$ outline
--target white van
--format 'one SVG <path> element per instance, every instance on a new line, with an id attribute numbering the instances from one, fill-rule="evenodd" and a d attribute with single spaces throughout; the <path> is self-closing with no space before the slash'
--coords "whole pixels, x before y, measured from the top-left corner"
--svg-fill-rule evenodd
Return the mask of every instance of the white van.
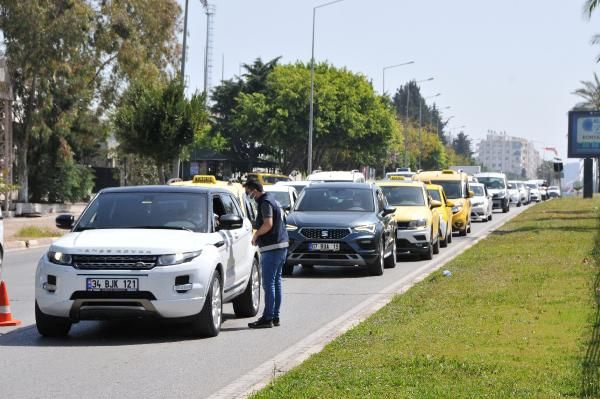
<path id="1" fill-rule="evenodd" d="M 356 170 L 351 171 L 317 171 L 309 175 L 307 178 L 308 181 L 333 182 L 353 182 L 364 183 L 365 179 L 364 175 L 360 172 Z"/>
<path id="2" fill-rule="evenodd" d="M 506 175 L 503 173 L 492 172 L 490 173 L 479 173 L 474 176 L 479 183 L 483 183 L 486 187 L 489 193 L 492 194 L 493 204 L 493 209 L 501 209 L 504 214 L 510 210 L 510 195 L 508 189 Z"/>

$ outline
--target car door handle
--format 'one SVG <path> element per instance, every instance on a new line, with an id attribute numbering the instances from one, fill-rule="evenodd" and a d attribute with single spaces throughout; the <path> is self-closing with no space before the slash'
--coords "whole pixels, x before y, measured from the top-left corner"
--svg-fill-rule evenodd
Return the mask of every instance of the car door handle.
<path id="1" fill-rule="evenodd" d="M 214 244 L 215 246 L 215 247 L 219 248 L 225 245 L 225 242 L 223 241 L 219 241 Z"/>

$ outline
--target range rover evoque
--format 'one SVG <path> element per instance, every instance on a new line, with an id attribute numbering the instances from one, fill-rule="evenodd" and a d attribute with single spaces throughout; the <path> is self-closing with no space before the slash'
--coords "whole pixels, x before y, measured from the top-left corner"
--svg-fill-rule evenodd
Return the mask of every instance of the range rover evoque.
<path id="1" fill-rule="evenodd" d="M 230 191 L 219 187 L 147 186 L 103 189 L 90 203 L 76 223 L 71 215 L 62 215 L 57 218 L 57 227 L 73 229 L 53 243 L 38 263 L 35 280 L 35 313 L 37 330 L 44 336 L 62 336 L 68 334 L 72 324 L 81 320 L 100 320 L 116 318 L 136 318 L 150 316 L 188 321 L 194 333 L 203 336 L 216 336 L 221 328 L 223 302 L 233 301 L 235 314 L 239 317 L 252 317 L 258 312 L 260 297 L 260 279 L 257 249 L 251 244 L 252 224 L 243 214 L 239 203 Z"/>
<path id="2" fill-rule="evenodd" d="M 396 222 L 393 216 L 395 208 L 389 206 L 380 188 L 370 183 L 314 183 L 304 189 L 294 209 L 287 217 L 287 226 L 290 242 L 287 261 L 282 272 L 287 275 L 292 274 L 295 265 L 310 266 L 316 265 L 329 266 L 365 266 L 371 275 L 382 275 L 385 267 L 394 267 L 396 263 L 396 253 L 395 240 Z"/>

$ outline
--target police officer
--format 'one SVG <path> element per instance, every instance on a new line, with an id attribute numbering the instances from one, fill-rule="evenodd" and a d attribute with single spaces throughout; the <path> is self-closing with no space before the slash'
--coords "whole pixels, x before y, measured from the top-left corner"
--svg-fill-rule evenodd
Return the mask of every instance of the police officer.
<path id="1" fill-rule="evenodd" d="M 248 324 L 249 328 L 270 328 L 280 325 L 279 314 L 282 297 L 282 269 L 287 257 L 288 237 L 283 212 L 275 198 L 269 193 L 264 193 L 262 184 L 250 178 L 244 185 L 247 194 L 257 202 L 258 206 L 256 225 L 257 230 L 252 239 L 252 245 L 258 245 L 261 256 L 262 284 L 264 292 L 265 304 L 263 315 L 256 321 Z"/>

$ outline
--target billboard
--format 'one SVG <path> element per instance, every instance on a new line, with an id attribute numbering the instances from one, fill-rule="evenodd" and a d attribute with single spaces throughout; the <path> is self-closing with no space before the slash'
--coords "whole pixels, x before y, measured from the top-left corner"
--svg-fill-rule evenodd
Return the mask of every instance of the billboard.
<path id="1" fill-rule="evenodd" d="M 575 158 L 600 157 L 600 111 L 570 111 L 568 117 L 569 121 L 568 132 L 568 157 Z"/>

